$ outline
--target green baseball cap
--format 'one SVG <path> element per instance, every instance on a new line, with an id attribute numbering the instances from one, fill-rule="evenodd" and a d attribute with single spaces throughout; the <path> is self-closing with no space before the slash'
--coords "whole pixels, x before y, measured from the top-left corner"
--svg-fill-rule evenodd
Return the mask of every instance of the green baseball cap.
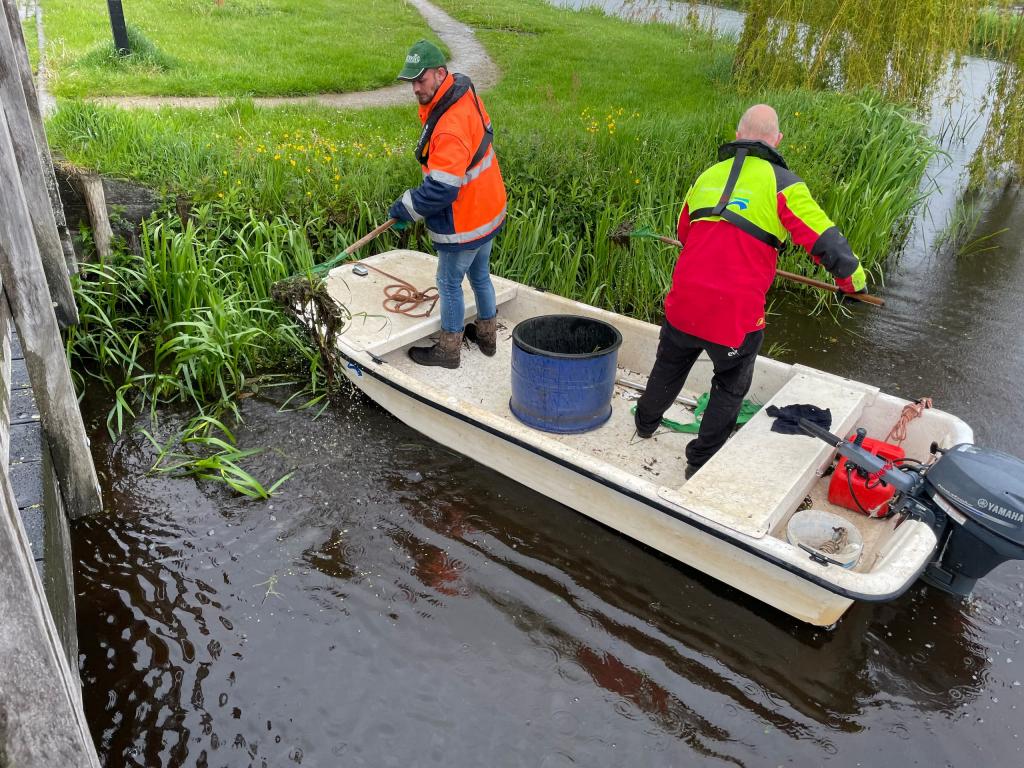
<path id="1" fill-rule="evenodd" d="M 446 62 L 443 52 L 434 44 L 426 40 L 421 39 L 411 47 L 406 57 L 404 67 L 398 75 L 398 79 L 409 81 L 415 80 L 427 69 L 445 66 Z"/>

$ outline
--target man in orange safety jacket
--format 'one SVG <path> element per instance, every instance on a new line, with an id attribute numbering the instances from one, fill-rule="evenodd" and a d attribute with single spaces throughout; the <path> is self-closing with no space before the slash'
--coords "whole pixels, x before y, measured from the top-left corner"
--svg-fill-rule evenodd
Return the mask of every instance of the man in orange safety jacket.
<path id="1" fill-rule="evenodd" d="M 438 253 L 437 285 L 441 310 L 441 333 L 438 343 L 428 348 L 411 347 L 409 354 L 418 364 L 458 368 L 466 312 L 462 294 L 462 280 L 468 275 L 477 305 L 477 320 L 470 330 L 483 353 L 492 357 L 496 349 L 496 302 L 489 267 L 492 244 L 506 217 L 506 192 L 492 142 L 493 132 L 489 116 L 468 77 L 448 71 L 443 53 L 433 44 L 422 39 L 411 48 L 398 78 L 410 82 L 420 105 L 419 115 L 423 128 L 415 153 L 424 173 L 423 183 L 407 191 L 389 208 L 389 215 L 399 220 L 398 229 L 422 220 Z"/>
<path id="2" fill-rule="evenodd" d="M 679 393 L 692 366 L 703 350 L 710 357 L 714 369 L 709 402 L 702 418 L 698 437 L 686 446 L 687 478 L 725 444 L 734 427 L 744 398 L 751 385 L 756 358 L 763 339 L 766 294 L 775 276 L 778 250 L 788 237 L 833 275 L 837 286 L 845 293 L 864 292 L 867 276 L 847 240 L 813 199 L 805 183 L 790 170 L 777 150 L 782 138 L 776 113 L 769 105 L 751 106 L 737 126 L 736 140 L 719 147 L 719 162 L 700 175 L 688 192 L 678 223 L 678 237 L 682 246 L 665 303 L 665 316 L 655 363 L 634 417 L 638 437 L 650 438 Z"/>

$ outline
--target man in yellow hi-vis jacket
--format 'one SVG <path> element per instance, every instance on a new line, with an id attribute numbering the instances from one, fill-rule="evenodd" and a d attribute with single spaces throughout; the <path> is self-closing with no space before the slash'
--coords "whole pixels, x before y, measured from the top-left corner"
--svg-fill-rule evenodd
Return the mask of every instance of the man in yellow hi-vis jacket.
<path id="1" fill-rule="evenodd" d="M 775 109 L 763 104 L 749 108 L 737 127 L 736 140 L 719 147 L 719 162 L 700 175 L 687 194 L 678 223 L 678 237 L 683 246 L 674 271 L 672 285 L 665 302 L 665 315 L 656 360 L 644 394 L 637 406 L 635 421 L 638 436 L 650 437 L 682 387 L 691 368 L 702 351 L 706 351 L 715 366 L 710 396 L 697 438 L 687 445 L 688 476 L 722 447 L 732 431 L 743 400 L 751 385 L 754 366 L 763 338 L 766 293 L 774 280 L 778 250 L 789 237 L 835 277 L 837 286 L 846 293 L 863 292 L 867 280 L 864 271 L 844 236 L 813 199 L 805 183 L 790 170 L 777 150 L 782 138 Z"/>

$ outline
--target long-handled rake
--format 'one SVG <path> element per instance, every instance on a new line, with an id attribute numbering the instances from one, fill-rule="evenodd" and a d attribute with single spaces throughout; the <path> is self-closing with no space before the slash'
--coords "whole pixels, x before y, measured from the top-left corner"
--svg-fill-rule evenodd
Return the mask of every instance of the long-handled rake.
<path id="1" fill-rule="evenodd" d="M 835 285 L 812 278 L 782 270 L 776 268 L 776 276 L 788 280 L 842 295 L 846 297 L 876 306 L 884 306 L 885 302 L 881 297 L 865 293 L 846 294 Z M 676 239 L 661 235 L 648 228 L 634 228 L 632 222 L 627 221 L 622 223 L 610 236 L 613 241 L 620 245 L 627 245 L 631 239 L 652 239 L 679 248 L 683 247 L 681 243 Z"/>

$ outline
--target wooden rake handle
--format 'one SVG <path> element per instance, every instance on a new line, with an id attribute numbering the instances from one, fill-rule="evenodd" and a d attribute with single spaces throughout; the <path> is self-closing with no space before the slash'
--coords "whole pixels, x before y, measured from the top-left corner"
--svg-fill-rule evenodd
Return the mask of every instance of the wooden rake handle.
<path id="1" fill-rule="evenodd" d="M 843 291 L 835 285 L 811 278 L 777 269 L 776 272 L 777 277 L 804 284 L 843 295 L 844 297 L 856 300 L 876 306 L 881 307 L 885 305 L 884 299 L 875 295 L 864 293 L 847 293 Z"/>
<path id="2" fill-rule="evenodd" d="M 833 284 L 824 282 L 816 279 L 777 269 L 776 276 L 781 278 L 815 287 L 824 290 L 844 295 L 845 297 L 880 307 L 885 306 L 885 301 L 880 297 L 865 293 L 846 293 Z M 682 245 L 678 240 L 665 236 L 657 235 L 656 240 L 682 249 Z"/>
<path id="3" fill-rule="evenodd" d="M 344 250 L 342 254 L 350 255 L 363 246 L 394 226 L 399 221 L 395 218 L 389 218 L 389 219 L 355 242 Z"/>

